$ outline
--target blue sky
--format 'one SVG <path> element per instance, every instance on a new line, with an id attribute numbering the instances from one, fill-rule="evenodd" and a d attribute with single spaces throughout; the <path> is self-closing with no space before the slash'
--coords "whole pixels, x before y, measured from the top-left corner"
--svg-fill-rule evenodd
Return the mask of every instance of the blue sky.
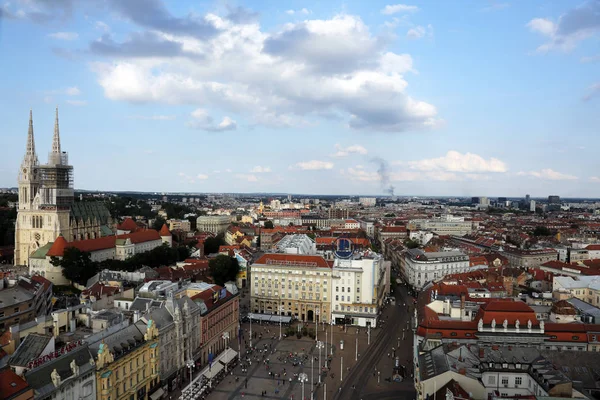
<path id="1" fill-rule="evenodd" d="M 33 109 L 38 157 L 45 162 L 52 138 L 54 107 L 59 106 L 62 145 L 75 169 L 76 189 L 202 192 L 243 192 L 266 191 L 325 194 L 384 194 L 393 186 L 397 195 L 520 196 L 525 194 L 600 197 L 600 164 L 597 154 L 600 120 L 600 1 L 417 1 L 401 3 L 386 1 L 313 2 L 309 1 L 256 2 L 129 0 L 15 0 L 0 3 L 0 81 L 3 154 L 0 160 L 0 187 L 16 186 L 17 171 L 25 149 L 29 108 Z"/>

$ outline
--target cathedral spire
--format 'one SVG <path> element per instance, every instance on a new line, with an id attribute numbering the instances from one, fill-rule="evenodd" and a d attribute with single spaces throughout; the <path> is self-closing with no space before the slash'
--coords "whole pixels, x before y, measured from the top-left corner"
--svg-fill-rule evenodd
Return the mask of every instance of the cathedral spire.
<path id="1" fill-rule="evenodd" d="M 33 125 L 32 110 L 30 109 L 29 127 L 28 132 L 26 151 L 24 160 L 24 164 L 38 164 L 37 155 L 36 156 L 35 145 Z"/>
<path id="2" fill-rule="evenodd" d="M 55 122 L 54 133 L 52 145 L 52 152 L 55 153 L 60 154 L 61 152 L 60 138 L 59 127 L 58 110 L 58 106 L 56 107 Z"/>

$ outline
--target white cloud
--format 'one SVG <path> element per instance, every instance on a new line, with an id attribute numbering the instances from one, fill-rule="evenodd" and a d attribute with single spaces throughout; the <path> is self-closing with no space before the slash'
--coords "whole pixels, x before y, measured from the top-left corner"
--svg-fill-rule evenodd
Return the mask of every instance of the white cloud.
<path id="1" fill-rule="evenodd" d="M 271 168 L 270 167 L 256 166 L 252 168 L 250 172 L 253 173 L 267 173 L 271 172 Z"/>
<path id="2" fill-rule="evenodd" d="M 396 4 L 394 5 L 386 5 L 381 11 L 382 14 L 389 15 L 400 13 L 415 12 L 419 10 L 420 9 L 416 6 L 400 4 Z"/>
<path id="3" fill-rule="evenodd" d="M 427 27 L 419 26 L 417 26 L 408 30 L 406 36 L 409 39 L 418 39 L 422 38 L 426 36 L 431 37 L 433 37 L 433 28 L 431 24 L 430 23 Z"/>
<path id="4" fill-rule="evenodd" d="M 489 1 L 489 5 L 483 8 L 480 10 L 484 12 L 497 11 L 510 7 L 510 3 L 499 3 L 495 1 L 491 0 L 493 1 Z"/>
<path id="5" fill-rule="evenodd" d="M 135 115 L 127 117 L 131 119 L 148 120 L 164 121 L 167 120 L 173 120 L 177 117 L 174 115 Z"/>
<path id="6" fill-rule="evenodd" d="M 48 34 L 47 36 L 52 38 L 54 39 L 70 41 L 78 39 L 79 35 L 75 32 L 56 32 L 54 33 Z"/>
<path id="7" fill-rule="evenodd" d="M 573 49 L 582 41 L 596 35 L 600 32 L 600 1 L 592 0 L 568 11 L 560 16 L 556 23 L 548 18 L 535 18 L 528 22 L 526 26 L 533 32 L 538 33 L 545 37 L 549 40 L 537 48 L 537 52 L 547 52 L 552 50 L 569 51 Z"/>
<path id="8" fill-rule="evenodd" d="M 195 129 L 199 129 L 208 131 L 213 132 L 220 132 L 237 129 L 237 122 L 226 115 L 219 124 L 215 124 L 213 118 L 209 115 L 207 111 L 203 109 L 195 109 L 191 114 L 193 119 L 188 122 L 188 126 Z"/>
<path id="9" fill-rule="evenodd" d="M 594 97 L 600 95 L 600 82 L 599 82 L 592 85 L 588 88 L 588 92 L 583 98 L 584 101 L 588 101 L 590 100 Z"/>
<path id="10" fill-rule="evenodd" d="M 76 87 L 70 87 L 65 90 L 65 93 L 70 96 L 77 96 L 81 94 L 81 91 Z"/>
<path id="11" fill-rule="evenodd" d="M 297 10 L 290 9 L 286 11 L 286 14 L 291 15 L 300 14 L 304 15 L 308 15 L 312 13 L 313 12 L 306 8 L 301 8 L 303 9 Z"/>
<path id="12" fill-rule="evenodd" d="M 106 33 L 110 32 L 110 27 L 105 22 L 101 21 L 96 21 L 95 26 L 95 28 L 102 31 Z"/>
<path id="13" fill-rule="evenodd" d="M 250 182 L 257 182 L 258 180 L 258 179 L 255 175 L 251 174 L 237 174 L 234 176 L 238 179 L 243 180 Z"/>
<path id="14" fill-rule="evenodd" d="M 340 144 L 335 144 L 336 153 L 332 154 L 332 157 L 345 157 L 351 154 L 359 154 L 363 155 L 368 153 L 367 149 L 364 147 L 360 145 L 353 145 L 346 147 L 341 146 Z"/>
<path id="15" fill-rule="evenodd" d="M 74 106 L 83 106 L 87 105 L 87 101 L 81 100 L 67 100 L 66 103 L 67 103 Z"/>
<path id="16" fill-rule="evenodd" d="M 600 177 L 596 176 L 593 176 L 588 179 L 591 181 L 596 182 L 600 182 Z"/>
<path id="17" fill-rule="evenodd" d="M 437 158 L 406 162 L 394 162 L 401 165 L 406 164 L 411 170 L 426 171 L 441 171 L 467 173 L 472 173 L 493 172 L 497 173 L 506 172 L 508 169 L 504 162 L 496 158 L 485 159 L 479 155 L 471 153 L 461 153 L 457 151 L 451 150 L 445 156 Z"/>
<path id="18" fill-rule="evenodd" d="M 209 176 L 205 174 L 199 174 L 195 177 L 200 180 L 205 180 L 209 178 Z"/>
<path id="19" fill-rule="evenodd" d="M 516 174 L 519 176 L 529 176 L 541 179 L 550 180 L 577 180 L 578 177 L 568 174 L 558 172 L 548 168 L 549 169 L 543 169 L 539 171 L 521 171 Z"/>
<path id="20" fill-rule="evenodd" d="M 113 43 L 115 58 L 90 64 L 106 97 L 112 100 L 138 103 L 183 104 L 201 108 L 210 107 L 226 115 L 230 113 L 247 117 L 250 124 L 283 127 L 306 124 L 308 118 L 334 114 L 347 118 L 348 124 L 352 129 L 395 132 L 430 129 L 438 125 L 437 109 L 432 104 L 412 98 L 406 91 L 408 84 L 403 75 L 413 71 L 411 55 L 393 53 L 386 50 L 387 40 L 371 33 L 360 17 L 342 14 L 326 20 L 311 19 L 286 24 L 275 32 L 263 32 L 258 22 L 239 24 L 212 14 L 207 14 L 203 18 L 218 29 L 214 35 L 201 40 L 192 36 L 158 30 L 153 37 L 177 46 L 151 48 L 153 52 L 146 52 L 144 57 L 134 57 L 119 48 L 120 43 Z M 149 35 L 138 35 L 138 41 L 148 40 Z M 233 130 L 233 124 L 225 121 L 223 125 Z M 195 123 L 201 130 L 207 123 Z M 173 47 L 180 49 L 173 55 Z"/>
<path id="21" fill-rule="evenodd" d="M 600 61 L 600 55 L 597 55 L 593 56 L 586 56 L 581 58 L 580 61 L 582 63 L 592 63 Z"/>
<path id="22" fill-rule="evenodd" d="M 309 161 L 296 163 L 294 167 L 303 170 L 328 170 L 332 169 L 334 165 L 332 162 L 313 160 Z"/>
<path id="23" fill-rule="evenodd" d="M 363 181 L 367 181 L 376 182 L 380 180 L 380 175 L 376 172 L 365 171 L 362 167 L 357 166 L 353 168 L 351 167 L 346 170 L 347 171 L 341 170 L 344 175 L 348 175 L 352 180 Z"/>
<path id="24" fill-rule="evenodd" d="M 232 172 L 232 170 L 228 168 L 229 169 L 225 169 L 225 172 L 230 173 Z"/>

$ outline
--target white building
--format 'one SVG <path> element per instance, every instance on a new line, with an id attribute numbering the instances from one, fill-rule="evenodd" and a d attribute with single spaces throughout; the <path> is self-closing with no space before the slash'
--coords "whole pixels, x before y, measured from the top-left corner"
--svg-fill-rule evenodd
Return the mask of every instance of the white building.
<path id="1" fill-rule="evenodd" d="M 438 218 L 428 219 L 414 219 L 409 221 L 408 228 L 410 231 L 417 230 L 431 231 L 440 235 L 450 235 L 463 236 L 472 232 L 472 221 L 464 221 L 464 217 L 458 217 L 447 214 Z"/>
<path id="2" fill-rule="evenodd" d="M 429 282 L 436 280 L 450 274 L 467 272 L 471 269 L 469 265 L 469 256 L 459 251 L 433 252 L 425 252 L 419 249 L 411 249 L 405 252 L 401 268 L 407 282 L 415 289 L 420 290 Z"/>
<path id="3" fill-rule="evenodd" d="M 54 241 L 40 248 L 29 257 L 29 275 L 40 275 L 58 285 L 68 285 L 69 281 L 62 275 L 62 269 L 58 266 L 54 266 L 51 262 L 52 257 L 62 258 L 66 248 L 73 247 L 90 253 L 91 261 L 99 262 L 111 259 L 125 260 L 133 255 L 149 251 L 164 244 L 171 246 L 172 240 L 171 234 L 164 225 L 160 232 L 153 230 L 140 231 L 121 235 L 69 242 L 60 234 Z"/>
<path id="4" fill-rule="evenodd" d="M 360 223 L 360 229 L 366 232 L 367 236 L 371 237 L 369 238 L 374 238 L 375 236 L 375 226 L 373 221 L 366 221 L 362 220 L 358 223 Z"/>
<path id="5" fill-rule="evenodd" d="M 210 215 L 208 216 L 201 216 L 197 218 L 197 230 L 201 232 L 211 232 L 217 234 L 225 232 L 229 226 L 231 222 L 231 215 Z"/>
<path id="6" fill-rule="evenodd" d="M 347 229 L 360 229 L 360 223 L 357 221 L 353 219 L 346 219 L 345 221 L 344 228 Z"/>
<path id="7" fill-rule="evenodd" d="M 292 254 L 315 255 L 317 252 L 316 245 L 315 241 L 308 236 L 304 234 L 295 234 L 291 235 L 286 235 L 277 243 L 276 248 L 277 252 Z"/>
<path id="8" fill-rule="evenodd" d="M 389 262 L 385 262 L 380 254 L 368 251 L 363 253 L 355 253 L 348 259 L 338 258 L 334 259 L 331 300 L 332 304 L 333 320 L 336 324 L 344 324 L 376 327 L 380 307 L 383 303 L 384 297 L 389 291 Z"/>
<path id="9" fill-rule="evenodd" d="M 359 203 L 364 206 L 375 206 L 376 204 L 376 198 L 374 197 L 360 197 L 359 199 Z"/>
<path id="10" fill-rule="evenodd" d="M 535 212 L 536 210 L 536 204 L 535 200 L 531 200 L 530 203 L 530 212 Z"/>

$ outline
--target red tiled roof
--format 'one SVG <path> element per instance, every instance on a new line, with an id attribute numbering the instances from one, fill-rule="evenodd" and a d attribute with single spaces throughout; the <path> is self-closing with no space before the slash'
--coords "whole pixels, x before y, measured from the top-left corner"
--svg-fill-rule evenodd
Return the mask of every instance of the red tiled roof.
<path id="1" fill-rule="evenodd" d="M 82 251 L 91 252 L 108 249 L 116 246 L 116 239 L 130 239 L 131 243 L 136 244 L 156 240 L 161 240 L 160 234 L 156 230 L 150 229 L 127 234 L 90 239 L 78 241 L 68 242 L 60 234 L 46 255 L 49 256 L 63 256 L 65 248 L 74 247 Z"/>
<path id="2" fill-rule="evenodd" d="M 229 298 L 233 297 L 233 294 L 226 290 L 226 298 L 221 298 L 215 303 L 213 300 L 213 293 L 221 290 L 223 287 L 215 285 L 210 288 L 193 296 L 191 299 L 195 301 L 196 300 L 200 300 L 204 302 L 209 312 L 218 307 L 225 302 Z"/>
<path id="3" fill-rule="evenodd" d="M 164 223 L 159 232 L 160 236 L 172 236 L 171 233 L 167 227 L 166 223 L 165 225 Z"/>
<path id="4" fill-rule="evenodd" d="M 122 223 L 117 226 L 117 230 L 121 230 L 133 232 L 137 230 L 138 228 L 137 224 L 135 222 L 132 218 L 126 218 Z"/>
<path id="5" fill-rule="evenodd" d="M 85 298 L 93 296 L 98 299 L 104 296 L 110 296 L 118 293 L 120 289 L 117 287 L 105 285 L 99 282 L 96 282 L 90 287 L 86 289 L 81 292 L 81 296 Z"/>
<path id="6" fill-rule="evenodd" d="M 49 256 L 53 256 L 57 257 L 62 256 L 66 247 L 68 243 L 61 233 L 56 239 L 51 247 L 48 251 L 46 255 Z"/>
<path id="7" fill-rule="evenodd" d="M 406 226 L 385 226 L 380 230 L 383 232 L 398 233 L 402 232 L 406 232 L 407 230 Z"/>
<path id="8" fill-rule="evenodd" d="M 44 287 L 44 289 L 48 289 L 52 283 L 52 282 L 43 277 L 39 275 L 34 275 L 30 278 L 34 281 L 43 285 Z"/>
<path id="9" fill-rule="evenodd" d="M 254 264 L 275 264 L 281 263 L 280 265 L 312 266 L 324 268 L 330 267 L 326 260 L 322 256 L 308 255 L 280 254 L 263 254 Z"/>
<path id="10" fill-rule="evenodd" d="M 600 250 L 600 244 L 591 244 L 587 246 L 584 248 L 587 250 Z"/>
<path id="11" fill-rule="evenodd" d="M 498 325 L 502 325 L 504 320 L 507 320 L 509 325 L 514 326 L 517 320 L 519 320 L 520 324 L 525 324 L 530 319 L 535 327 L 539 324 L 534 311 L 528 305 L 521 301 L 514 301 L 511 299 L 495 299 L 486 305 L 481 307 L 475 319 L 475 321 L 483 320 L 483 324 L 491 324 L 494 319 Z"/>
<path id="12" fill-rule="evenodd" d="M 29 386 L 27 382 L 16 374 L 11 369 L 7 368 L 0 371 L 0 399 L 9 399 L 11 398 L 20 392 L 27 389 Z"/>

